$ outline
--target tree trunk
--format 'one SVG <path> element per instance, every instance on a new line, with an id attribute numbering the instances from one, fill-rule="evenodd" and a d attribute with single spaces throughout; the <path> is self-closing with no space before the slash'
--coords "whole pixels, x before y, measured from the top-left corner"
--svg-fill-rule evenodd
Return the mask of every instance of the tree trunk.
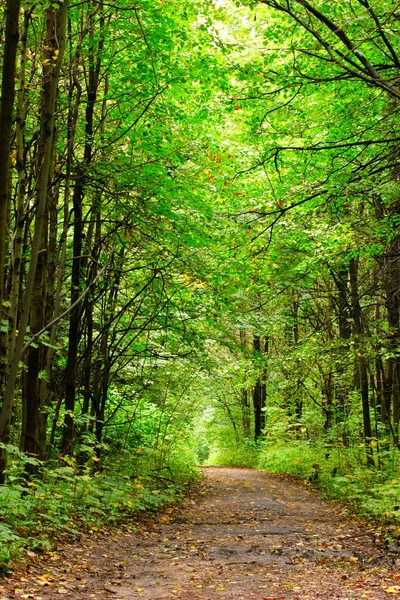
<path id="1" fill-rule="evenodd" d="M 351 293 L 351 299 L 354 334 L 358 356 L 356 358 L 356 367 L 358 371 L 358 378 L 360 389 L 362 405 L 363 423 L 364 439 L 366 447 L 366 457 L 368 466 L 374 466 L 373 449 L 371 443 L 372 434 L 370 414 L 369 397 L 369 389 L 367 361 L 363 344 L 364 329 L 362 317 L 362 311 L 359 298 L 358 277 L 358 258 L 352 258 L 349 265 L 349 269 Z"/>
<path id="2" fill-rule="evenodd" d="M 103 33 L 104 19 L 100 18 L 100 38 L 97 50 L 97 56 L 94 52 L 93 42 L 94 38 L 94 14 L 100 8 L 100 4 L 97 0 L 94 4 L 94 11 L 90 18 L 90 39 L 92 51 L 89 57 L 89 66 L 86 111 L 85 146 L 83 162 L 76 169 L 73 199 L 74 223 L 73 246 L 73 259 L 71 281 L 71 305 L 77 301 L 81 292 L 81 275 L 83 239 L 83 202 L 87 180 L 87 171 L 92 161 L 93 143 L 93 131 L 94 109 L 98 90 L 103 42 Z M 82 311 L 78 303 L 70 314 L 68 346 L 66 373 L 65 416 L 62 444 L 62 453 L 72 455 L 74 441 L 74 415 L 75 405 L 77 356 L 80 334 L 80 323 Z"/>
<path id="3" fill-rule="evenodd" d="M 349 272 L 348 267 L 342 267 L 338 273 L 337 276 L 332 272 L 338 291 L 337 304 L 337 311 L 339 326 L 339 335 L 342 342 L 342 346 L 339 351 L 340 354 L 336 370 L 336 374 L 335 393 L 337 409 L 337 421 L 342 424 L 342 440 L 344 445 L 348 446 L 349 442 L 348 435 L 348 426 L 347 422 L 348 416 L 348 383 L 346 380 L 346 359 L 351 333 L 350 308 L 348 294 L 348 284 Z"/>
<path id="4" fill-rule="evenodd" d="M 256 442 L 259 439 L 265 427 L 265 411 L 264 411 L 266 400 L 266 377 L 265 368 L 263 368 L 261 373 L 257 379 L 253 391 L 254 425 L 255 423 L 254 432 L 254 438 Z M 253 347 L 255 355 L 259 360 L 262 354 L 266 354 L 268 350 L 268 343 L 267 338 L 264 342 L 263 349 L 260 335 L 254 334 L 253 341 Z"/>
<path id="5" fill-rule="evenodd" d="M 301 425 L 301 421 L 303 413 L 302 386 L 302 380 L 300 372 L 300 362 L 297 357 L 296 361 L 297 381 L 295 399 L 295 428 L 297 436 L 300 436 Z M 293 343 L 295 352 L 299 343 L 299 322 L 298 318 L 299 306 L 298 294 L 292 304 L 293 332 Z"/>
<path id="6" fill-rule="evenodd" d="M 5 298 L 5 276 L 7 247 L 6 243 L 7 235 L 7 218 L 9 209 L 10 193 L 10 160 L 11 140 L 15 94 L 16 60 L 19 36 L 19 26 L 20 0 L 6 0 L 6 13 L 5 34 L 3 56 L 1 93 L 0 108 L 0 323 L 4 320 L 3 305 Z M 7 345 L 5 332 L 0 327 L 0 393 L 2 392 L 7 373 Z"/>
<path id="7" fill-rule="evenodd" d="M 48 169 L 46 204 L 43 216 L 42 238 L 40 242 L 41 249 L 39 254 L 32 293 L 32 298 L 30 312 L 30 333 L 34 335 L 41 331 L 46 321 L 50 321 L 52 315 L 54 272 L 48 282 L 48 269 L 49 261 L 54 271 L 54 262 L 55 240 L 57 226 L 57 206 L 58 194 L 53 190 L 49 191 L 54 168 L 54 144 L 55 140 L 53 135 L 51 143 L 50 162 Z M 35 456 L 41 455 L 46 445 L 46 440 L 41 440 L 41 436 L 45 434 L 42 411 L 43 403 L 41 377 L 47 377 L 44 370 L 48 348 L 39 344 L 35 346 L 30 346 L 27 351 L 27 371 L 23 393 L 23 400 L 26 404 L 26 426 L 21 444 L 24 451 Z M 45 45 L 45 57 L 43 69 L 43 86 L 41 112 L 41 124 L 38 148 L 37 163 L 38 181 L 40 181 L 40 176 L 46 153 L 48 115 L 51 111 L 52 63 L 54 54 L 58 48 L 58 42 L 57 37 L 59 29 L 58 14 L 53 10 L 49 9 L 47 15 L 47 27 Z M 28 470 L 33 471 L 32 465 L 28 465 Z M 40 184 L 36 195 L 40 196 Z"/>
<path id="8" fill-rule="evenodd" d="M 21 37 L 20 74 L 19 79 L 18 102 L 16 120 L 16 166 L 18 174 L 17 195 L 17 203 L 15 221 L 15 230 L 13 235 L 9 279 L 9 305 L 7 353 L 8 363 L 13 356 L 18 326 L 22 261 L 24 242 L 24 230 L 26 222 L 25 214 L 26 176 L 26 163 L 24 143 L 24 132 L 27 108 L 26 91 L 25 87 L 26 81 L 26 62 L 28 29 L 30 20 L 29 10 L 25 2 L 23 31 Z"/>
<path id="9" fill-rule="evenodd" d="M 54 119 L 59 77 L 62 63 L 65 44 L 65 33 L 69 0 L 58 3 L 58 8 L 54 8 L 55 2 L 52 8 L 48 10 L 47 17 L 56 23 L 57 59 L 53 67 L 53 61 L 47 66 L 50 70 L 51 84 L 49 91 L 48 113 L 45 117 L 46 125 L 45 129 L 46 135 L 43 159 L 40 170 L 39 189 L 34 231 L 31 249 L 31 257 L 22 306 L 18 335 L 16 341 L 2 407 L 0 414 L 0 441 L 7 443 L 9 439 L 9 434 L 15 388 L 29 317 L 39 255 L 41 248 L 46 217 L 47 197 L 47 190 L 52 158 L 54 130 Z M 6 466 L 6 451 L 0 450 L 0 474 L 3 474 Z"/>

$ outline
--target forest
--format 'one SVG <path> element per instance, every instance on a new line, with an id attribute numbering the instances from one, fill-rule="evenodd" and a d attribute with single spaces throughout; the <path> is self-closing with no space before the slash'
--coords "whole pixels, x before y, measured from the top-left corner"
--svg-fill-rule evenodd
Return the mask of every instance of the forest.
<path id="1" fill-rule="evenodd" d="M 265 471 L 290 473 L 320 487 L 327 496 L 343 499 L 359 513 L 399 527 L 400 454 L 400 9 L 396 0 L 354 0 L 330 3 L 325 0 L 104 0 L 0 0 L 0 568 L 4 573 L 20 552 L 47 550 L 56 538 L 122 521 L 141 509 L 156 510 L 178 497 L 199 475 L 198 464 L 256 467 Z"/>

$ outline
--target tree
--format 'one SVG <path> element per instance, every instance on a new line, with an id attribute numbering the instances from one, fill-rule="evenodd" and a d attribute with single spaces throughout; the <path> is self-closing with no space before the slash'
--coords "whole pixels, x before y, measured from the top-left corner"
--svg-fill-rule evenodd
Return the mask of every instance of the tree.
<path id="1" fill-rule="evenodd" d="M 7 225 L 7 219 L 10 203 L 10 157 L 15 89 L 16 59 L 19 35 L 19 26 L 20 0 L 8 0 L 5 9 L 5 35 L 2 62 L 1 96 L 0 107 L 0 236 L 0 315 L 1 323 L 4 324 L 3 313 L 3 304 L 5 300 L 5 277 L 7 261 L 6 250 L 6 241 L 8 236 Z M 4 384 L 4 379 L 6 367 L 6 346 L 3 326 L 0 332 L 0 389 Z"/>

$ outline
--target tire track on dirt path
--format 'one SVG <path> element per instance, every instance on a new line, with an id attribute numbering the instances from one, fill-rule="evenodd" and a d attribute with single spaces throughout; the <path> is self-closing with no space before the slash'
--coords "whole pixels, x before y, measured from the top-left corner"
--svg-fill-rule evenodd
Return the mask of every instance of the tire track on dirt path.
<path id="1" fill-rule="evenodd" d="M 85 536 L 82 544 L 65 547 L 50 558 L 31 565 L 29 573 L 7 580 L 0 594 L 0 599 L 33 598 L 37 600 L 56 600 L 62 597 L 77 600 L 216 600 L 273 600 L 328 599 L 355 600 L 368 598 L 372 600 L 400 597 L 400 564 L 373 544 L 373 533 L 366 525 L 345 518 L 343 507 L 321 501 L 317 492 L 286 476 L 266 473 L 250 469 L 204 468 L 206 478 L 194 496 L 186 498 L 178 507 L 170 508 L 152 520 L 145 519 L 136 532 L 121 531 L 110 535 Z"/>

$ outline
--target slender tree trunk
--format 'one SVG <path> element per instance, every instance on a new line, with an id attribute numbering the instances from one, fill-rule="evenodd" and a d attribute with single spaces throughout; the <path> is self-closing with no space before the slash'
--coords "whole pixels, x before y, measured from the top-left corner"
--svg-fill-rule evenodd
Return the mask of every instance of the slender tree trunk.
<path id="1" fill-rule="evenodd" d="M 256 442 L 259 439 L 265 427 L 265 411 L 264 411 L 266 399 L 266 375 L 264 368 L 257 379 L 253 391 L 253 398 L 254 420 L 255 425 L 254 432 L 254 438 Z M 253 347 L 255 355 L 259 358 L 261 357 L 261 353 L 265 354 L 268 349 L 268 342 L 265 340 L 262 348 L 262 341 L 259 335 L 254 334 L 253 341 Z"/>
<path id="2" fill-rule="evenodd" d="M 53 314 L 54 294 L 55 257 L 57 228 L 58 187 L 51 184 L 54 172 L 54 158 L 55 136 L 53 133 L 51 146 L 50 165 L 48 169 L 48 181 L 41 244 L 37 265 L 32 295 L 30 314 L 30 333 L 34 335 L 41 331 L 46 322 L 50 322 Z M 46 356 L 49 351 L 48 346 L 39 344 L 30 346 L 27 351 L 27 372 L 23 394 L 23 399 L 26 403 L 26 410 L 27 418 L 22 447 L 26 453 L 44 458 L 46 446 L 46 413 L 42 412 L 46 388 L 44 378 L 48 378 L 49 374 L 45 372 Z M 59 13 L 49 8 L 47 15 L 47 28 L 45 44 L 45 57 L 43 69 L 43 87 L 41 113 L 41 125 L 38 148 L 37 162 L 38 182 L 46 154 L 47 132 L 47 116 L 51 110 L 52 64 L 54 56 L 58 49 Z M 34 471 L 33 465 L 26 465 L 29 471 Z M 40 196 L 40 184 L 36 195 Z"/>
<path id="3" fill-rule="evenodd" d="M 90 38 L 92 49 L 89 60 L 88 84 L 86 109 L 85 146 L 83 162 L 76 169 L 73 199 L 74 223 L 73 246 L 73 259 L 71 281 L 71 305 L 77 301 L 81 292 L 81 277 L 83 238 L 83 202 L 87 180 L 87 171 L 92 161 L 94 109 L 97 97 L 101 62 L 101 52 L 103 44 L 103 32 L 104 20 L 100 18 L 100 41 L 95 56 L 93 43 L 94 35 L 94 14 L 100 8 L 100 3 L 96 1 L 93 5 L 94 9 L 90 22 Z M 77 359 L 80 334 L 80 323 L 82 312 L 81 308 L 78 304 L 70 313 L 68 348 L 68 354 L 66 370 L 65 417 L 62 444 L 62 453 L 67 454 L 72 454 L 74 442 L 74 419 L 77 367 Z"/>
<path id="4" fill-rule="evenodd" d="M 322 391 L 324 399 L 325 400 L 323 405 L 325 418 L 323 427 L 326 432 L 332 427 L 332 420 L 333 392 L 333 383 L 332 372 L 330 371 L 322 375 Z"/>
<path id="5" fill-rule="evenodd" d="M 23 401 L 26 407 L 26 425 L 21 445 L 24 452 L 31 455 L 39 456 L 39 424 L 40 406 L 39 383 L 39 375 L 41 368 L 42 350 L 40 345 L 28 347 L 27 356 L 27 372 L 24 378 L 23 395 Z M 43 304 L 43 290 L 45 274 L 46 269 L 44 252 L 42 251 L 39 256 L 34 284 L 32 292 L 31 306 L 30 331 L 34 334 L 42 329 L 44 323 Z M 27 465 L 30 472 L 32 465 Z"/>
<path id="6" fill-rule="evenodd" d="M 2 75 L 0 107 L 0 322 L 4 319 L 3 304 L 5 297 L 5 276 L 7 247 L 6 243 L 7 235 L 7 219 L 9 210 L 10 194 L 10 155 L 15 93 L 16 60 L 19 36 L 19 26 L 20 0 L 6 0 L 6 12 L 5 35 L 3 54 Z M 6 334 L 0 329 L 0 395 L 3 389 L 7 372 L 7 349 Z"/>
<path id="7" fill-rule="evenodd" d="M 79 338 L 79 332 L 81 308 L 78 303 L 70 313 L 68 347 L 68 353 L 66 373 L 65 417 L 62 444 L 62 450 L 63 454 L 71 455 L 73 450 L 74 440 L 74 420 L 75 400 L 76 372 Z M 83 182 L 84 175 L 81 166 L 76 178 L 76 183 L 73 196 L 74 224 L 73 247 L 73 259 L 71 281 L 71 305 L 77 302 L 81 292 L 81 278 L 80 269 L 82 249 L 82 236 L 83 232 L 82 209 L 82 204 L 84 183 Z"/>
<path id="8" fill-rule="evenodd" d="M 93 349 L 94 307 L 94 303 L 95 290 L 92 290 L 88 296 L 86 306 L 86 340 L 85 357 L 83 371 L 83 395 L 82 416 L 88 417 L 90 409 L 92 392 Z M 100 194 L 96 199 L 91 226 L 87 238 L 87 252 L 92 245 L 92 238 L 94 233 L 95 241 L 94 246 L 92 251 L 93 261 L 90 267 L 88 281 L 91 282 L 96 278 L 98 269 L 98 263 L 100 255 L 101 243 L 101 216 L 100 212 L 101 202 Z M 81 431 L 83 434 L 88 428 L 88 424 L 84 421 Z"/>
<path id="9" fill-rule="evenodd" d="M 337 420 L 342 423 L 342 439 L 345 446 L 349 445 L 348 432 L 348 383 L 346 379 L 346 359 L 351 333 L 350 311 L 348 283 L 349 273 L 348 267 L 342 267 L 339 272 L 334 278 L 338 290 L 337 305 L 337 309 L 339 325 L 339 335 L 342 342 L 339 359 L 336 370 L 336 377 L 335 392 L 337 408 Z"/>
<path id="10" fill-rule="evenodd" d="M 26 171 L 26 163 L 24 141 L 24 132 L 27 109 L 26 92 L 25 88 L 26 78 L 26 61 L 28 28 L 30 20 L 28 7 L 26 1 L 24 13 L 24 25 L 21 40 L 20 72 L 16 124 L 16 165 L 18 173 L 17 198 L 17 203 L 14 234 L 12 242 L 9 291 L 9 318 L 7 352 L 8 363 L 13 356 L 18 326 L 22 263 L 22 259 L 24 243 L 24 230 L 26 223 L 25 215 Z"/>
<path id="11" fill-rule="evenodd" d="M 328 431 L 332 427 L 333 421 L 334 391 L 334 384 L 333 369 L 331 365 L 332 361 L 332 350 L 330 350 L 330 360 L 327 369 L 321 367 L 322 390 L 324 419 L 324 431 Z M 328 303 L 323 323 L 326 334 L 328 345 L 331 346 L 334 337 L 332 325 L 333 307 L 333 300 L 331 290 L 328 288 Z"/>
<path id="12" fill-rule="evenodd" d="M 55 311 L 56 299 L 55 294 L 57 270 L 57 245 L 58 213 L 57 209 L 59 197 L 59 187 L 57 184 L 53 189 L 50 197 L 49 214 L 49 237 L 47 245 L 47 260 L 46 281 L 43 289 L 44 297 L 44 323 L 49 323 L 55 318 Z M 54 355 L 54 349 L 49 346 L 43 346 L 42 350 L 43 354 L 41 368 L 43 372 L 43 376 L 39 379 L 39 398 L 40 410 L 39 414 L 38 447 L 39 458 L 44 461 L 47 456 L 47 427 L 48 413 L 46 409 L 49 405 L 49 399 L 51 396 L 50 384 L 51 374 L 51 367 Z M 49 344 L 53 345 L 52 340 Z"/>
<path id="13" fill-rule="evenodd" d="M 23 388 L 23 401 L 26 405 L 26 425 L 22 438 L 22 448 L 28 454 L 39 456 L 41 447 L 46 444 L 40 444 L 40 435 L 42 431 L 40 424 L 41 417 L 40 374 L 45 363 L 46 348 L 39 344 L 34 346 L 30 346 L 27 351 L 27 371 Z M 54 193 L 50 194 L 49 189 L 52 176 L 54 160 L 54 135 L 53 135 L 47 186 L 46 204 L 43 216 L 42 236 L 40 242 L 40 248 L 35 275 L 30 310 L 30 334 L 35 334 L 41 330 L 45 323 L 46 293 L 49 245 L 48 241 L 49 231 L 50 197 L 54 197 Z M 47 126 L 48 116 L 51 110 L 52 62 L 54 58 L 54 53 L 58 47 L 57 37 L 58 33 L 58 15 L 52 10 L 47 11 L 47 25 L 43 66 L 42 91 L 41 120 L 37 159 L 37 180 L 40 181 L 40 175 L 46 154 Z M 40 183 L 37 189 L 37 196 L 40 196 Z M 33 472 L 32 465 L 27 465 L 29 470 Z M 55 233 L 51 233 L 52 239 Z"/>
<path id="14" fill-rule="evenodd" d="M 63 282 L 67 259 L 67 246 L 70 216 L 70 200 L 71 182 L 74 154 L 75 135 L 77 127 L 78 114 L 81 98 L 81 89 L 77 77 L 79 53 L 82 42 L 81 38 L 73 62 L 69 66 L 69 84 L 67 130 L 67 150 L 66 157 L 63 208 L 63 224 L 57 253 L 58 257 L 58 264 L 55 276 L 57 283 L 54 296 L 54 302 L 52 319 L 56 319 L 60 313 Z M 43 451 L 46 455 L 51 451 L 54 441 L 56 430 L 56 425 L 64 398 L 62 394 L 65 390 L 55 390 L 51 380 L 49 384 L 43 379 L 41 394 L 43 406 L 48 406 L 56 394 L 58 398 L 49 443 Z M 54 345 L 56 341 L 59 324 L 57 321 L 50 329 L 50 345 L 47 354 L 45 369 L 46 373 L 50 374 L 54 355 Z"/>
<path id="15" fill-rule="evenodd" d="M 24 339 L 28 323 L 36 272 L 46 218 L 47 190 L 52 159 L 54 128 L 54 117 L 59 77 L 64 54 L 66 25 L 69 0 L 65 0 L 58 4 L 58 8 L 52 8 L 48 10 L 48 18 L 56 20 L 57 32 L 57 59 L 50 63 L 51 75 L 50 96 L 48 105 L 49 109 L 46 119 L 46 135 L 44 156 L 40 171 L 39 190 L 34 231 L 31 249 L 31 258 L 22 307 L 18 334 L 12 359 L 3 403 L 0 414 L 0 441 L 8 442 L 14 395 L 15 386 L 17 379 L 20 361 L 24 344 Z M 6 451 L 0 450 L 0 473 L 3 474 L 6 466 Z"/>
<path id="16" fill-rule="evenodd" d="M 391 434 L 394 442 L 398 445 L 398 434 L 392 423 L 399 421 L 399 414 L 394 415 L 394 411 L 400 409 L 400 392 L 399 388 L 400 376 L 400 359 L 397 355 L 400 342 L 400 253 L 400 237 L 396 232 L 389 241 L 385 254 L 380 260 L 380 267 L 383 271 L 382 282 L 385 293 L 385 305 L 387 313 L 388 334 L 386 344 L 389 356 L 383 370 L 383 399 L 381 412 L 382 422 L 387 428 L 387 433 Z M 396 201 L 389 207 L 382 204 L 379 198 L 375 198 L 375 210 L 378 219 L 384 220 L 392 216 L 397 218 L 400 210 L 400 201 Z"/>
<path id="17" fill-rule="evenodd" d="M 300 436 L 301 425 L 301 421 L 303 413 L 302 386 L 302 381 L 301 376 L 299 371 L 300 367 L 300 361 L 296 358 L 297 383 L 296 387 L 295 404 L 295 413 L 296 423 L 295 425 L 297 436 Z M 298 320 L 299 305 L 298 294 L 292 305 L 293 321 L 293 342 L 295 351 L 298 347 L 300 334 L 299 333 L 299 318 Z"/>
<path id="18" fill-rule="evenodd" d="M 385 406 L 384 385 L 385 387 L 384 376 L 384 369 L 381 358 L 378 355 L 375 360 L 376 382 L 376 401 L 377 409 L 381 422 L 384 423 L 387 421 L 389 414 L 389 407 Z"/>
<path id="19" fill-rule="evenodd" d="M 392 412 L 394 413 L 394 407 L 400 404 L 399 397 L 398 380 L 399 360 L 396 356 L 400 340 L 399 303 L 397 281 L 397 271 L 397 264 L 396 269 L 390 268 L 386 274 L 385 279 L 386 302 L 388 326 L 388 340 L 387 345 L 390 356 L 387 358 L 384 373 L 382 421 L 387 424 L 393 436 L 394 432 L 392 425 Z M 394 439 L 395 444 L 397 439 Z"/>
<path id="20" fill-rule="evenodd" d="M 362 318 L 362 311 L 359 298 L 358 277 L 358 264 L 359 262 L 357 258 L 352 258 L 349 265 L 349 269 L 351 293 L 351 299 L 354 333 L 357 349 L 356 368 L 358 371 L 358 379 L 360 387 L 362 406 L 363 421 L 364 439 L 366 447 L 366 456 L 368 466 L 374 466 L 373 449 L 371 443 L 372 433 L 369 400 L 369 390 L 367 361 L 363 342 L 364 328 Z"/>
<path id="21" fill-rule="evenodd" d="M 101 335 L 97 363 L 94 370 L 93 387 L 91 415 L 95 417 L 94 429 L 97 441 L 100 443 L 102 439 L 104 423 L 107 394 L 109 386 L 110 376 L 109 337 L 109 328 L 108 323 L 112 320 L 114 313 L 120 285 L 120 268 L 123 263 L 125 254 L 123 248 L 118 257 L 118 262 L 114 269 L 115 273 L 115 278 L 107 295 L 107 299 L 104 304 L 104 310 L 103 314 L 104 320 L 104 326 Z"/>

